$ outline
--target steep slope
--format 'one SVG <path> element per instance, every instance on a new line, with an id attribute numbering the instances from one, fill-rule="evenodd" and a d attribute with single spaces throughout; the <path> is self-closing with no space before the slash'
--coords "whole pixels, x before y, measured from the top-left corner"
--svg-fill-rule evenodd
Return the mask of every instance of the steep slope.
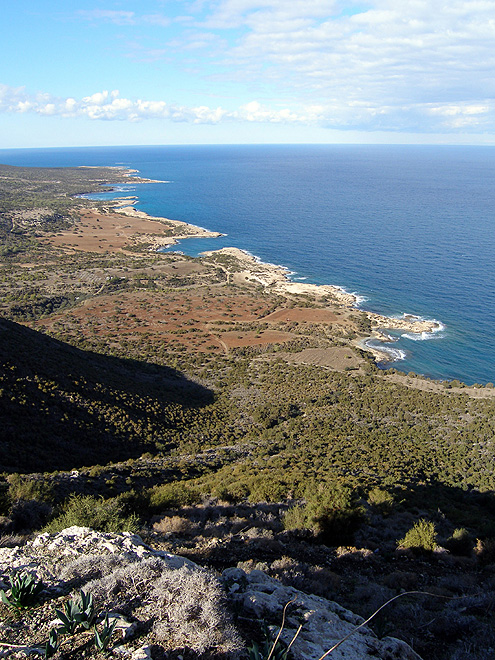
<path id="1" fill-rule="evenodd" d="M 189 381 L 170 368 L 105 356 L 78 349 L 10 321 L 0 319 L 0 470 L 24 472 L 64 470 L 138 456 L 144 451 L 166 448 L 172 430 L 185 425 L 197 407 L 212 401 L 212 392 Z"/>

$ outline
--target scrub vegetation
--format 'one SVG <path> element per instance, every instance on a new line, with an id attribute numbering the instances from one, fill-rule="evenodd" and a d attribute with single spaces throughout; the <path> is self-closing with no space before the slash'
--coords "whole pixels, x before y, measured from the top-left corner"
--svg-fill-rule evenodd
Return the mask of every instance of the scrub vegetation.
<path id="1" fill-rule="evenodd" d="M 157 254 L 142 250 L 85 252 L 53 245 L 49 238 L 63 228 L 82 232 L 78 209 L 89 204 L 73 195 L 98 190 L 102 181 L 122 181 L 122 172 L 96 169 L 34 170 L 1 166 L 0 357 L 0 544 L 12 545 L 41 530 L 56 531 L 75 524 L 106 531 L 138 531 L 153 545 L 219 569 L 237 564 L 245 570 L 261 568 L 285 583 L 335 600 L 365 617 L 402 590 L 427 590 L 456 600 L 432 599 L 418 606 L 401 600 L 375 621 L 375 632 L 405 638 L 424 658 L 483 659 L 495 645 L 493 625 L 495 546 L 495 401 L 492 388 L 448 386 L 415 376 L 380 371 L 354 341 L 370 330 L 357 309 L 349 313 L 329 301 L 271 294 L 248 282 L 234 284 L 224 270 L 207 258 L 192 260 L 177 253 Z M 324 309 L 333 311 L 331 317 L 311 314 Z"/>

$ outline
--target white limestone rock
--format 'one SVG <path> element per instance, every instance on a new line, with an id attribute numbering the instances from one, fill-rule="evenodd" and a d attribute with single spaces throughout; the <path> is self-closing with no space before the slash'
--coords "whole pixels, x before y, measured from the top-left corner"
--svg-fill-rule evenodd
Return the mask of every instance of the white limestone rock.
<path id="1" fill-rule="evenodd" d="M 239 568 L 224 570 L 223 579 L 232 600 L 247 612 L 260 619 L 276 620 L 281 624 L 283 608 L 289 601 L 294 600 L 289 609 L 282 638 L 286 643 L 290 643 L 301 622 L 303 627 L 292 647 L 294 656 L 303 660 L 318 660 L 328 650 L 362 623 L 363 619 L 334 602 L 321 597 L 306 594 L 294 588 L 285 586 L 261 571 L 255 570 L 247 574 Z M 379 640 L 369 628 L 365 626 L 353 634 L 331 654 L 331 660 L 422 660 L 405 642 L 390 637 Z"/>
<path id="2" fill-rule="evenodd" d="M 99 585 L 101 606 L 112 612 L 112 597 L 105 597 L 106 581 L 115 576 L 116 583 L 126 575 L 133 589 L 121 590 L 119 597 L 137 622 L 156 621 L 145 640 L 138 635 L 135 624 L 127 625 L 124 616 L 119 623 L 123 639 L 118 648 L 121 655 L 136 660 L 149 658 L 149 645 L 167 640 L 176 640 L 179 648 L 193 635 L 198 652 L 211 647 L 224 652 L 238 652 L 242 646 L 238 634 L 230 623 L 221 589 L 214 575 L 184 558 L 150 548 L 137 536 L 130 533 L 114 534 L 96 532 L 88 528 L 72 527 L 57 534 L 42 534 L 24 546 L 12 548 L 0 548 L 0 580 L 19 571 L 32 571 L 49 585 L 53 595 L 73 584 L 72 580 L 82 576 L 84 588 L 90 590 L 96 581 Z M 243 610 L 246 616 L 266 619 L 271 623 L 280 625 L 284 605 L 293 599 L 282 638 L 288 644 L 302 621 L 303 628 L 292 648 L 297 660 L 317 660 L 330 648 L 362 623 L 362 619 L 334 602 L 287 587 L 257 569 L 248 574 L 236 567 L 223 572 L 223 582 L 232 604 Z M 330 655 L 332 660 L 422 660 L 405 642 L 392 638 L 378 639 L 369 628 L 363 627 L 354 633 Z M 199 630 L 184 628 L 188 608 L 200 605 L 201 613 Z M 139 590 L 133 592 L 136 574 L 139 578 Z M 48 632 L 51 618 L 41 624 Z M 167 612 L 169 601 L 173 609 Z M 176 599 L 176 590 L 182 597 Z M 185 614 L 177 604 L 186 609 Z"/>

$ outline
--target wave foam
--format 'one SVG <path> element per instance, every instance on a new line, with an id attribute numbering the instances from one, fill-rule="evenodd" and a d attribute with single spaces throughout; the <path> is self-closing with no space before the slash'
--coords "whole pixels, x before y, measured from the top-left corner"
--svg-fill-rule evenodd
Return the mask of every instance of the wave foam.
<path id="1" fill-rule="evenodd" d="M 400 336 L 407 339 L 413 341 L 425 341 L 435 339 L 440 339 L 443 335 L 438 334 L 439 330 L 435 330 L 431 332 L 411 333 L 405 333 Z"/>
<path id="2" fill-rule="evenodd" d="M 351 292 L 351 295 L 353 295 L 356 301 L 356 306 L 358 307 L 362 304 L 368 301 L 368 297 L 363 295 L 356 292 Z M 348 292 L 343 289 L 342 290 L 346 293 Z"/>
<path id="3" fill-rule="evenodd" d="M 281 264 L 277 264 L 270 262 L 262 260 L 260 257 L 245 249 L 241 249 L 241 251 L 250 256 L 254 259 L 256 263 L 262 264 L 266 264 L 266 265 L 275 267 L 285 271 L 286 275 L 290 277 L 291 275 L 295 275 L 297 273 L 294 271 L 292 271 L 287 267 Z"/>
<path id="4" fill-rule="evenodd" d="M 439 321 L 435 319 L 429 319 L 422 317 L 414 317 L 421 321 L 428 321 L 436 324 L 436 326 L 429 332 L 414 333 L 414 332 L 405 333 L 401 334 L 401 337 L 414 341 L 425 341 L 435 339 L 439 339 L 445 337 L 441 333 L 446 329 L 446 325 Z"/>
<path id="5" fill-rule="evenodd" d="M 407 351 L 402 349 L 394 348 L 384 343 L 378 342 L 366 341 L 365 345 L 370 348 L 385 354 L 387 359 L 394 362 L 399 361 L 406 359 L 407 355 Z"/>

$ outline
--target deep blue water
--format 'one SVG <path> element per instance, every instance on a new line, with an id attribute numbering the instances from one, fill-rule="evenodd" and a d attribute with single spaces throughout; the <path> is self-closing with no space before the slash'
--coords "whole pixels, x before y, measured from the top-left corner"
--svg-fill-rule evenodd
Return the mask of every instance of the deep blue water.
<path id="1" fill-rule="evenodd" d="M 393 365 L 405 371 L 410 370 L 437 378 L 458 378 L 466 383 L 495 381 L 495 147 L 336 145 L 247 145 L 239 146 L 194 146 L 0 150 L 0 162 L 15 165 L 52 166 L 85 165 L 122 165 L 138 169 L 143 176 L 170 183 L 123 186 L 126 194 L 136 193 L 140 199 L 139 208 L 151 214 L 182 220 L 228 234 L 223 238 L 183 241 L 179 249 L 189 254 L 230 245 L 246 249 L 266 261 L 282 264 L 294 272 L 293 279 L 304 278 L 309 282 L 336 284 L 367 298 L 362 307 L 389 315 L 412 313 L 444 322 L 446 329 L 421 342 L 402 336 L 392 347 L 406 353 L 406 358 Z"/>

